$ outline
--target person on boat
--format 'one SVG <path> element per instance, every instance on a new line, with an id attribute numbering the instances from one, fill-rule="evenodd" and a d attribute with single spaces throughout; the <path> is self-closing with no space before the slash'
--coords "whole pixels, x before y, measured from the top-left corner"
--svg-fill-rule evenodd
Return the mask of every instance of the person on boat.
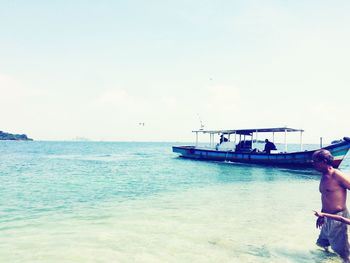
<path id="1" fill-rule="evenodd" d="M 226 142 L 229 140 L 225 137 L 224 137 L 223 133 L 220 137 L 220 145 L 222 142 Z"/>
<path id="2" fill-rule="evenodd" d="M 271 150 L 277 150 L 277 149 L 274 143 L 269 141 L 268 139 L 265 139 L 265 143 L 264 152 L 268 153 L 269 155 L 271 152 Z"/>
<path id="3" fill-rule="evenodd" d="M 324 217 L 334 220 L 344 223 L 348 225 L 350 225 L 350 219 L 345 217 L 333 214 L 326 213 L 315 211 L 314 210 L 314 215 L 318 217 Z"/>
<path id="4" fill-rule="evenodd" d="M 347 189 L 350 189 L 350 178 L 338 169 L 333 168 L 333 157 L 330 152 L 324 149 L 322 149 L 314 152 L 312 156 L 313 165 L 316 170 L 322 173 L 322 176 L 320 181 L 319 190 L 321 194 L 321 200 L 322 206 L 321 213 L 326 213 L 335 216 L 340 216 L 345 218 L 349 218 L 349 213 L 346 206 L 347 194 Z M 319 237 L 316 243 L 317 245 L 326 249 L 330 246 L 334 251 L 340 255 L 344 262 L 350 262 L 350 245 L 348 239 L 347 224 L 341 223 L 337 221 L 328 219 L 326 216 L 318 216 L 316 223 L 316 227 L 321 229 Z"/>

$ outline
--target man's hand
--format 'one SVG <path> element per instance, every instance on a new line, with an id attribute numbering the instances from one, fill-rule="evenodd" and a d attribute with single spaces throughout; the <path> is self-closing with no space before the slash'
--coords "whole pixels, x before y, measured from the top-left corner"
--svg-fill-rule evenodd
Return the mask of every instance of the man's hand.
<path id="1" fill-rule="evenodd" d="M 324 216 L 322 212 L 313 211 L 315 212 L 315 216 L 317 216 L 318 217 L 316 223 L 316 228 L 321 228 L 325 222 L 324 221 Z"/>
<path id="2" fill-rule="evenodd" d="M 320 212 L 313 210 L 315 216 L 320 217 L 324 217 L 324 214 L 321 212 Z"/>

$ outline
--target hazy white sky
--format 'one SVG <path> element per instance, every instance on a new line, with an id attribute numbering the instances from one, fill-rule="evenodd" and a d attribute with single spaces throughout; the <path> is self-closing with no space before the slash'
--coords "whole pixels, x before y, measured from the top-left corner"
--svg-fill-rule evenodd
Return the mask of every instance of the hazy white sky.
<path id="1" fill-rule="evenodd" d="M 37 140 L 68 140 L 77 137 L 85 137 L 95 140 L 171 141 L 191 141 L 194 137 L 191 131 L 200 127 L 199 115 L 207 129 L 257 128 L 283 126 L 306 129 L 305 142 L 318 142 L 320 135 L 327 141 L 350 135 L 350 109 L 348 104 L 350 92 L 350 1 L 310 1 L 194 0 L 163 0 L 135 1 L 131 0 L 71 1 L 38 1 L 0 0 L 0 130 L 15 133 L 24 133 Z"/>

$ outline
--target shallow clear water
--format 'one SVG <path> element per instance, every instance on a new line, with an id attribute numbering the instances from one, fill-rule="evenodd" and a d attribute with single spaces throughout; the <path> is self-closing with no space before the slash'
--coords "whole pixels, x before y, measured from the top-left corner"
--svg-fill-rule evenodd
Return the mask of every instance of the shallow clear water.
<path id="1" fill-rule="evenodd" d="M 0 147 L 0 262 L 239 262 L 342 262 L 332 253 L 326 253 L 316 247 L 314 243 L 318 235 L 312 210 L 320 208 L 320 195 L 318 191 L 319 175 L 312 170 L 294 170 L 239 164 L 195 161 L 179 158 L 171 150 L 172 143 L 38 142 L 18 142 L 2 141 Z M 350 175 L 350 162 L 348 157 L 340 168 Z"/>

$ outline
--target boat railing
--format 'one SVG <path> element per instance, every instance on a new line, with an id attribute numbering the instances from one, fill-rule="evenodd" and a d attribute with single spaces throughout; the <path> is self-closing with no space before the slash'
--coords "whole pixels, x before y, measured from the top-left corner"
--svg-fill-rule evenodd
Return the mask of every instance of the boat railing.
<path id="1" fill-rule="evenodd" d="M 216 147 L 213 147 L 209 145 L 202 145 L 195 147 L 196 149 L 207 150 L 217 150 Z"/>

